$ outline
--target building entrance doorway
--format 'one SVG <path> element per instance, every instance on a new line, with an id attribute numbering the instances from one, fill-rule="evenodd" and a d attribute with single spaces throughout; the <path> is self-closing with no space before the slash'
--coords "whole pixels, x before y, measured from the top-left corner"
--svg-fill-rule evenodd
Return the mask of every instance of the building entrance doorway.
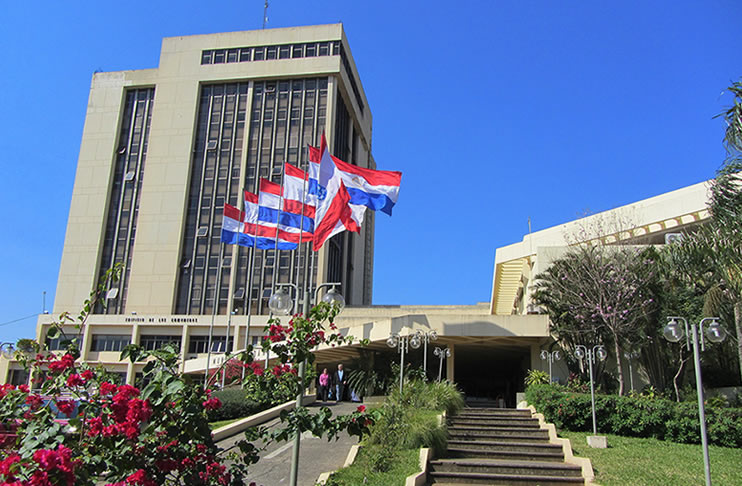
<path id="1" fill-rule="evenodd" d="M 456 345 L 454 371 L 455 381 L 469 401 L 485 400 L 494 401 L 502 406 L 512 408 L 516 407 L 516 393 L 524 391 L 524 380 L 530 361 L 529 349 L 499 348 L 494 345 L 488 346 L 476 345 Z"/>

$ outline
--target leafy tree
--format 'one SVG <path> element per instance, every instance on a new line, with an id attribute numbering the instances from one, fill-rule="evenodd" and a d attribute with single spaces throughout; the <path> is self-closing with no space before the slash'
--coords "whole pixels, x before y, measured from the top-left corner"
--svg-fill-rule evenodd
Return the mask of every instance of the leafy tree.
<path id="1" fill-rule="evenodd" d="M 618 368 L 619 394 L 623 395 L 625 388 L 623 368 L 623 351 L 629 344 L 637 341 L 637 336 L 653 305 L 654 300 L 649 284 L 654 272 L 654 261 L 648 258 L 639 250 L 633 247 L 606 246 L 584 243 L 570 248 L 566 255 L 556 261 L 544 272 L 536 277 L 534 301 L 548 310 L 552 323 L 552 332 L 564 348 L 571 349 L 577 344 L 601 344 L 612 345 Z"/>
<path id="2" fill-rule="evenodd" d="M 742 170 L 742 82 L 735 82 L 728 88 L 735 98 L 733 104 L 721 115 L 727 124 L 724 141 L 728 156 L 710 187 L 710 198 L 708 206 L 710 214 L 710 220 L 696 232 L 687 236 L 675 250 L 673 257 L 677 266 L 687 275 L 711 275 L 717 285 L 713 293 L 708 296 L 722 306 L 725 301 L 733 308 L 734 324 L 737 340 L 737 352 L 740 377 L 742 377 L 742 180 L 741 176 Z"/>

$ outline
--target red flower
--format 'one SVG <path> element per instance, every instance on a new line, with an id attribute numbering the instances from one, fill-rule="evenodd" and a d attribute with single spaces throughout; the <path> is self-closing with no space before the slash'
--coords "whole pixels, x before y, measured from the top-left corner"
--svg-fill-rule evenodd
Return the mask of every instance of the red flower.
<path id="1" fill-rule="evenodd" d="M 53 361 L 49 362 L 48 367 L 50 371 L 56 372 L 60 372 L 66 370 L 74 365 L 75 359 L 72 355 L 68 354 L 64 354 L 58 361 Z"/>
<path id="2" fill-rule="evenodd" d="M 87 422 L 88 429 L 87 436 L 94 437 L 100 435 L 103 431 L 102 421 L 102 417 L 98 416 L 90 419 Z"/>
<path id="3" fill-rule="evenodd" d="M 70 400 L 56 400 L 56 406 L 59 411 L 69 417 L 71 416 L 74 410 L 74 402 Z"/>
<path id="4" fill-rule="evenodd" d="M 85 380 L 89 380 L 92 379 L 94 375 L 92 370 L 88 369 L 81 373 L 81 377 L 85 379 Z"/>
<path id="5" fill-rule="evenodd" d="M 212 397 L 202 403 L 205 409 L 210 410 L 215 410 L 221 408 L 222 404 L 220 400 L 216 397 Z"/>
<path id="6" fill-rule="evenodd" d="M 25 403 L 28 404 L 31 410 L 35 410 L 39 408 L 43 405 L 43 401 L 41 397 L 38 395 L 28 395 L 26 398 Z"/>
<path id="7" fill-rule="evenodd" d="M 139 469 L 139 470 L 132 474 L 126 478 L 126 483 L 144 486 L 156 486 L 156 483 L 148 478 L 146 473 L 143 469 Z"/>
<path id="8" fill-rule="evenodd" d="M 116 393 L 118 387 L 115 385 L 111 383 L 107 382 L 102 382 L 99 390 L 101 395 L 112 395 Z"/>
<path id="9" fill-rule="evenodd" d="M 363 413 L 361 412 L 365 412 L 366 408 L 365 405 L 361 405 L 357 407 L 357 411 Z"/>
<path id="10" fill-rule="evenodd" d="M 28 385 L 24 384 L 22 384 L 18 386 L 18 390 L 19 390 L 25 393 L 29 393 L 30 390 L 29 389 Z"/>
<path id="11" fill-rule="evenodd" d="M 67 386 L 72 387 L 81 386 L 85 384 L 85 381 L 80 375 L 76 374 L 71 374 L 67 379 L 66 384 L 67 382 Z"/>

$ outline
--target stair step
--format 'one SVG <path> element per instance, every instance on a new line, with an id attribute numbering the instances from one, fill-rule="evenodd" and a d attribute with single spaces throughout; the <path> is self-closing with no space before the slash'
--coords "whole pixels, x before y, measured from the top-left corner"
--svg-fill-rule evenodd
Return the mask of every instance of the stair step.
<path id="1" fill-rule="evenodd" d="M 477 435 L 485 435 L 494 433 L 504 435 L 517 435 L 531 437 L 541 437 L 548 438 L 548 430 L 544 429 L 529 427 L 515 427 L 493 426 L 449 426 L 448 429 L 450 435 L 458 434 Z"/>
<path id="2" fill-rule="evenodd" d="M 583 485 L 585 481 L 581 478 L 576 478 L 542 475 L 537 475 L 529 476 L 514 474 L 497 474 L 475 473 L 447 473 L 431 472 L 428 474 L 431 484 L 441 485 L 441 483 L 462 484 L 471 484 L 530 485 L 546 485 L 550 484 L 573 485 Z"/>
<path id="3" fill-rule="evenodd" d="M 574 465 L 556 462 L 526 461 L 479 459 L 473 459 L 442 459 L 430 461 L 431 470 L 438 472 L 469 472 L 499 474 L 536 475 L 543 475 L 581 478 L 581 468 Z"/>
<path id="4" fill-rule="evenodd" d="M 453 432 L 449 430 L 449 440 L 455 440 L 473 442 L 483 441 L 504 442 L 527 443 L 549 443 L 548 435 L 544 436 L 517 435 L 513 434 L 489 433 L 469 433 Z"/>
<path id="5" fill-rule="evenodd" d="M 453 417 L 448 420 L 448 424 L 459 425 L 488 426 L 530 427 L 540 427 L 539 421 L 537 419 L 525 418 L 503 418 L 505 417 L 489 418 L 463 417 Z"/>
<path id="6" fill-rule="evenodd" d="M 557 444 L 551 444 L 547 442 L 538 443 L 528 442 L 496 441 L 486 440 L 449 440 L 448 445 L 465 449 L 475 449 L 516 450 L 524 452 L 534 452 L 563 451 L 562 446 Z"/>
<path id="7" fill-rule="evenodd" d="M 531 416 L 531 411 L 526 409 L 493 408 L 465 408 L 460 410 L 459 414 L 485 415 L 489 414 L 510 415 L 527 416 Z"/>
<path id="8" fill-rule="evenodd" d="M 533 451 L 478 449 L 472 449 L 448 446 L 447 456 L 451 458 L 482 458 L 506 460 L 531 461 L 563 462 L 564 456 L 562 452 L 550 451 L 541 451 L 537 452 Z"/>

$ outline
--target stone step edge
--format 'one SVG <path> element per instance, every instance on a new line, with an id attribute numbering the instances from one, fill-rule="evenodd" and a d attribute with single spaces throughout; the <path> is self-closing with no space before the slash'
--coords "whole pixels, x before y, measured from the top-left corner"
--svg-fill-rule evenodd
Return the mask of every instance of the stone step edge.
<path id="1" fill-rule="evenodd" d="M 514 467 L 525 467 L 537 469 L 550 469 L 573 470 L 580 470 L 580 467 L 572 464 L 543 461 L 523 461 L 513 460 L 491 459 L 471 458 L 472 459 L 462 458 L 449 458 L 430 461 L 430 464 L 444 466 L 450 464 L 454 464 L 460 466 L 470 466 L 477 467 L 481 466 Z"/>
<path id="2" fill-rule="evenodd" d="M 536 409 L 525 401 L 522 401 L 517 405 L 517 409 L 526 410 L 530 410 L 534 418 L 538 419 L 540 427 L 548 430 L 550 443 L 557 444 L 561 444 L 564 457 L 564 462 L 568 464 L 572 464 L 580 467 L 582 471 L 582 476 L 586 484 L 592 484 L 595 480 L 595 474 L 590 459 L 582 457 L 576 457 L 573 453 L 569 439 L 559 438 L 554 425 L 547 422 L 542 414 L 537 412 Z"/>
<path id="3" fill-rule="evenodd" d="M 546 429 L 541 429 L 538 425 L 525 427 L 493 426 L 453 425 L 449 424 L 448 430 L 461 431 L 489 431 L 496 432 L 500 431 L 505 432 L 528 432 L 541 431 Z"/>
<path id="4" fill-rule="evenodd" d="M 573 483 L 577 482 L 576 480 L 581 479 L 584 483 L 584 478 L 555 476 L 548 476 L 509 474 L 496 474 L 482 473 L 460 472 L 437 472 L 433 471 L 428 474 L 434 478 L 451 478 L 453 477 L 466 479 L 497 480 L 516 480 L 531 481 Z"/>
<path id="5" fill-rule="evenodd" d="M 455 464 L 459 466 L 496 466 L 519 467 L 532 467 L 536 468 L 547 467 L 551 469 L 564 469 L 575 470 L 581 468 L 573 464 L 568 464 L 563 462 L 535 461 L 516 461 L 509 459 L 489 459 L 473 458 L 469 459 L 459 458 L 436 459 L 429 462 L 438 465 Z"/>
<path id="6" fill-rule="evenodd" d="M 494 451 L 486 449 L 467 449 L 453 448 L 449 447 L 447 452 L 452 452 L 464 454 L 478 454 L 504 456 L 525 456 L 543 458 L 556 458 L 563 460 L 564 457 L 563 452 L 544 452 L 528 451 L 524 452 L 520 451 Z"/>
<path id="7" fill-rule="evenodd" d="M 523 447 L 534 447 L 546 450 L 561 450 L 562 448 L 559 444 L 547 443 L 517 442 L 495 441 L 484 440 L 480 441 L 464 440 L 449 440 L 448 443 L 456 445 L 471 444 L 493 446 Z"/>

